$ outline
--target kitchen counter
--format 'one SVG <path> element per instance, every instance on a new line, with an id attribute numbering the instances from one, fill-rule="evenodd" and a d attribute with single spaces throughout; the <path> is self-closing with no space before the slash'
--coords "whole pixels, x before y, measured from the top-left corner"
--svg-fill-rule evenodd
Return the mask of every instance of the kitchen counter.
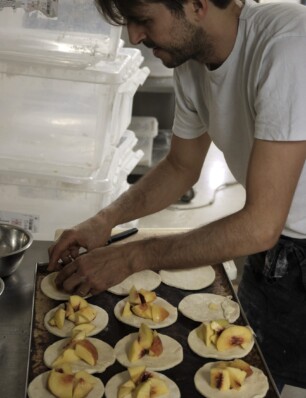
<path id="1" fill-rule="evenodd" d="M 5 285 L 4 293 L 0 297 L 0 397 L 15 398 L 24 398 L 25 394 L 26 377 L 27 369 L 32 311 L 32 305 L 34 285 L 34 274 L 36 262 L 43 261 L 47 261 L 48 257 L 47 250 L 51 243 L 46 241 L 34 241 L 31 247 L 26 253 L 22 262 L 18 270 L 12 275 L 4 279 Z"/>

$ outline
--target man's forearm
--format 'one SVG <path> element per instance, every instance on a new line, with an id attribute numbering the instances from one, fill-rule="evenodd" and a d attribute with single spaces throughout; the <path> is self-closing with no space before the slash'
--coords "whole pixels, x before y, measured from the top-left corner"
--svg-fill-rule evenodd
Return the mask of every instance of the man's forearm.
<path id="1" fill-rule="evenodd" d="M 181 197 L 196 181 L 194 173 L 179 169 L 173 166 L 169 160 L 165 158 L 132 186 L 109 206 L 101 211 L 100 214 L 108 214 L 112 219 L 112 225 L 118 225 L 154 213 L 165 208 Z"/>
<path id="2" fill-rule="evenodd" d="M 226 260 L 267 250 L 271 248 L 277 241 L 284 228 L 300 174 L 305 163 L 306 153 L 306 142 L 280 142 L 256 140 L 254 144 L 249 164 L 246 187 L 246 202 L 244 208 L 236 213 L 185 234 L 169 237 L 164 239 L 148 241 L 146 249 L 146 257 L 150 267 L 182 268 L 222 262 Z"/>
<path id="3" fill-rule="evenodd" d="M 235 258 L 268 249 L 274 244 L 274 240 L 269 236 L 265 235 L 265 227 L 263 223 L 261 234 L 258 228 L 254 228 L 253 215 L 248 214 L 246 211 L 242 210 L 234 214 L 199 228 L 183 233 L 154 238 L 150 238 L 142 242 L 135 242 L 135 249 L 140 255 L 139 263 L 135 264 L 137 271 L 144 263 L 147 268 L 156 270 L 163 269 L 173 269 L 188 268 L 219 263 Z"/>

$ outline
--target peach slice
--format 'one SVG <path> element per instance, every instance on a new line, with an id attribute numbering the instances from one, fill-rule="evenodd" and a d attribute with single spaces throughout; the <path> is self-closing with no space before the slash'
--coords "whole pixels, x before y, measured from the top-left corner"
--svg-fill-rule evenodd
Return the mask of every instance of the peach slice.
<path id="1" fill-rule="evenodd" d="M 230 326 L 230 323 L 225 319 L 218 319 L 220 320 L 211 321 L 210 324 L 212 330 L 220 334 L 223 330 L 229 326 Z"/>
<path id="2" fill-rule="evenodd" d="M 144 304 L 140 304 L 134 305 L 131 309 L 134 315 L 138 316 L 142 318 L 148 319 L 152 319 L 152 313 L 151 306 L 145 303 Z"/>
<path id="3" fill-rule="evenodd" d="M 68 374 L 74 374 L 72 370 L 72 368 L 70 364 L 71 363 L 63 363 L 63 364 L 56 368 L 55 367 L 56 371 Z"/>
<path id="4" fill-rule="evenodd" d="M 149 349 L 149 355 L 152 356 L 159 356 L 162 354 L 163 350 L 163 345 L 161 340 L 157 332 L 155 331 L 153 331 L 153 341 L 150 348 Z"/>
<path id="5" fill-rule="evenodd" d="M 141 380 L 142 376 L 145 371 L 146 367 L 144 366 L 136 366 L 132 367 L 129 367 L 128 370 L 130 377 L 130 379 L 134 382 L 135 386 Z"/>
<path id="6" fill-rule="evenodd" d="M 142 303 L 148 303 L 153 302 L 156 298 L 157 296 L 155 292 L 143 289 L 140 289 L 138 292 L 139 295 Z"/>
<path id="7" fill-rule="evenodd" d="M 152 318 L 153 322 L 159 323 L 161 322 L 169 316 L 169 313 L 165 308 L 155 304 L 152 304 L 151 306 L 152 314 Z"/>
<path id="8" fill-rule="evenodd" d="M 231 367 L 226 367 L 230 377 L 230 388 L 237 390 L 239 390 L 244 382 L 247 375 L 248 374 L 244 371 L 237 368 Z"/>
<path id="9" fill-rule="evenodd" d="M 78 357 L 83 360 L 87 363 L 92 366 L 95 366 L 97 362 L 98 358 L 98 352 L 95 346 L 88 340 L 78 340 L 80 341 L 76 341 L 75 352 Z"/>
<path id="10" fill-rule="evenodd" d="M 245 381 L 246 378 L 250 376 L 253 372 L 249 364 L 241 359 L 236 359 L 232 361 L 221 361 L 216 363 L 214 367 L 211 368 L 210 373 L 210 383 L 211 387 L 224 391 L 229 390 L 227 389 L 239 390 Z"/>
<path id="11" fill-rule="evenodd" d="M 52 371 L 51 369 L 48 379 L 47 386 L 50 392 L 55 396 L 59 398 L 73 398 L 74 375 L 72 374 L 68 374 L 64 373 L 62 369 L 53 369 Z"/>
<path id="12" fill-rule="evenodd" d="M 226 391 L 230 389 L 230 377 L 229 373 L 227 369 L 223 369 L 216 367 L 215 367 L 210 370 L 210 386 L 217 389 L 221 391 Z"/>
<path id="13" fill-rule="evenodd" d="M 73 313 L 72 313 L 65 317 L 68 319 L 68 320 L 74 323 L 76 322 L 76 316 L 74 311 Z"/>
<path id="14" fill-rule="evenodd" d="M 88 306 L 89 305 L 87 301 L 82 297 L 77 295 L 72 295 L 69 297 L 69 301 L 75 312 L 79 310 Z"/>
<path id="15" fill-rule="evenodd" d="M 210 346 L 214 336 L 215 336 L 215 331 L 212 329 L 211 324 L 212 323 L 203 323 L 199 329 L 198 330 L 198 337 L 204 342 L 206 346 Z"/>
<path id="16" fill-rule="evenodd" d="M 47 386 L 49 390 L 52 394 L 58 398 L 85 398 L 88 394 L 94 387 L 96 383 L 96 378 L 84 371 L 80 371 L 75 374 L 74 375 L 69 364 L 65 363 L 60 367 L 52 370 L 48 377 Z"/>
<path id="17" fill-rule="evenodd" d="M 85 380 L 89 383 L 95 385 L 96 383 L 96 378 L 92 375 L 87 372 L 88 371 L 82 370 L 75 373 L 75 377 L 77 380 L 81 378 Z"/>
<path id="18" fill-rule="evenodd" d="M 133 398 L 150 398 L 151 384 L 151 382 L 149 378 L 148 380 L 144 381 L 137 385 L 137 386 L 133 392 Z"/>
<path id="19" fill-rule="evenodd" d="M 135 385 L 132 380 L 129 380 L 120 386 L 118 391 L 117 398 L 131 398 L 132 391 L 134 390 L 136 386 Z"/>
<path id="20" fill-rule="evenodd" d="M 84 331 L 86 334 L 87 335 L 93 330 L 95 329 L 95 325 L 94 325 L 90 323 L 81 323 L 83 324 L 76 325 L 72 330 L 72 337 L 76 334 L 80 332 L 80 331 Z"/>
<path id="21" fill-rule="evenodd" d="M 65 315 L 66 313 L 64 309 L 62 308 L 58 308 L 55 313 L 54 315 L 55 325 L 57 328 L 62 329 L 64 325 L 65 319 Z"/>
<path id="22" fill-rule="evenodd" d="M 138 334 L 138 341 L 141 346 L 145 349 L 149 349 L 151 346 L 153 342 L 153 331 L 150 329 L 151 328 L 144 323 L 141 323 Z"/>
<path id="23" fill-rule="evenodd" d="M 158 378 L 154 377 L 153 376 L 150 380 L 151 385 L 150 398 L 156 398 L 162 395 L 168 394 L 169 392 L 169 390 L 167 384 L 162 380 Z"/>
<path id="24" fill-rule="evenodd" d="M 89 392 L 93 389 L 96 382 L 95 378 L 91 375 L 89 374 L 85 371 L 80 371 L 75 374 L 75 384 L 73 392 L 73 398 L 83 398 L 87 396 Z"/>
<path id="25" fill-rule="evenodd" d="M 218 351 L 225 351 L 235 346 L 240 346 L 243 348 L 252 342 L 253 336 L 251 331 L 248 327 L 237 325 L 232 325 L 222 331 L 220 335 L 217 340 L 216 345 Z"/>
<path id="26" fill-rule="evenodd" d="M 58 356 L 58 358 L 53 361 L 52 366 L 54 368 L 56 368 L 61 365 L 66 363 L 70 363 L 75 362 L 79 360 L 79 358 L 74 349 L 75 348 L 68 348 L 64 350 L 63 353 Z"/>
<path id="27" fill-rule="evenodd" d="M 248 377 L 252 375 L 253 373 L 253 371 L 251 367 L 248 363 L 241 359 L 234 359 L 234 360 L 229 362 L 229 366 L 237 368 L 246 372 L 247 376 Z"/>
<path id="28" fill-rule="evenodd" d="M 86 331 L 84 330 L 77 331 L 79 330 L 75 331 L 72 335 L 72 342 L 75 342 L 79 340 L 84 340 L 86 337 Z"/>
<path id="29" fill-rule="evenodd" d="M 87 323 L 89 322 L 87 318 L 88 317 L 86 317 L 81 314 L 77 312 L 74 315 L 74 322 L 77 326 L 78 325 L 82 324 Z"/>
<path id="30" fill-rule="evenodd" d="M 56 327 L 56 325 L 55 318 L 53 317 L 51 318 L 50 318 L 48 322 L 50 326 L 52 326 Z"/>
<path id="31" fill-rule="evenodd" d="M 139 343 L 138 339 L 135 339 L 132 343 L 128 351 L 127 356 L 130 362 L 134 362 L 142 358 L 146 353 L 146 349 Z"/>
<path id="32" fill-rule="evenodd" d="M 65 305 L 65 314 L 66 318 L 68 318 L 74 315 L 74 310 L 70 302 L 66 302 Z"/>
<path id="33" fill-rule="evenodd" d="M 132 304 L 141 304 L 141 299 L 138 292 L 135 287 L 136 286 L 132 286 L 132 287 L 129 292 L 128 301 Z"/>
<path id="34" fill-rule="evenodd" d="M 122 313 L 122 316 L 125 317 L 130 317 L 132 315 L 131 308 L 131 303 L 128 301 L 127 301 L 124 306 Z"/>
<path id="35" fill-rule="evenodd" d="M 87 319 L 87 322 L 90 322 L 94 320 L 96 316 L 97 312 L 95 308 L 91 306 L 86 306 L 88 307 L 82 308 L 76 312 L 75 313 L 76 318 L 78 317 L 76 316 L 81 316 Z"/>
<path id="36" fill-rule="evenodd" d="M 140 366 L 136 367 L 129 367 L 128 370 L 131 379 L 124 383 L 120 386 L 118 391 L 117 398 L 157 398 L 169 394 L 169 389 L 166 382 L 155 375 L 149 371 L 146 371 L 145 366 Z"/>

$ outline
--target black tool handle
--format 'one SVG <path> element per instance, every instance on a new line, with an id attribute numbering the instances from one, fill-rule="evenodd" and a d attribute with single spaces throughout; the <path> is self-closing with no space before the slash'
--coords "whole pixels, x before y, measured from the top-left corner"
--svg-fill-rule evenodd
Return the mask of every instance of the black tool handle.
<path id="1" fill-rule="evenodd" d="M 111 236 L 107 242 L 107 244 L 110 244 L 119 241 L 137 233 L 138 231 L 138 229 L 136 228 L 132 228 L 130 229 L 129 229 Z"/>

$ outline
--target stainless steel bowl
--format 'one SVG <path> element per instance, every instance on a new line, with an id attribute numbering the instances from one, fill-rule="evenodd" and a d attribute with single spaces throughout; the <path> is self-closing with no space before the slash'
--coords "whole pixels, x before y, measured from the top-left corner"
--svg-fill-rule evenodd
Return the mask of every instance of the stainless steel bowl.
<path id="1" fill-rule="evenodd" d="M 31 245 L 33 241 L 33 237 L 30 232 L 20 227 L 4 223 L 0 223 L 0 277 L 5 277 L 11 275 L 19 266 L 21 262 L 25 252 Z"/>

